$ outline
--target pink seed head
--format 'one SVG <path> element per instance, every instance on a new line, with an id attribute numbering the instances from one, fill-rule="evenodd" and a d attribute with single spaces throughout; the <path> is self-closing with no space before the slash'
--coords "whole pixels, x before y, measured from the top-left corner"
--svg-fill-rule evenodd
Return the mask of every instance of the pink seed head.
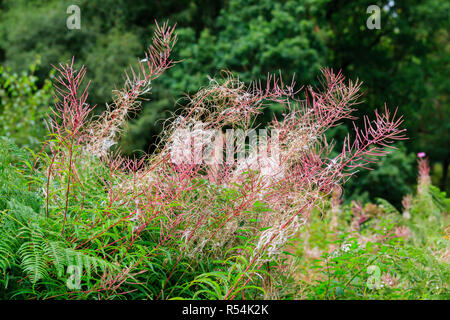
<path id="1" fill-rule="evenodd" d="M 426 153 L 424 152 L 420 152 L 416 155 L 420 158 L 424 158 L 426 155 Z"/>

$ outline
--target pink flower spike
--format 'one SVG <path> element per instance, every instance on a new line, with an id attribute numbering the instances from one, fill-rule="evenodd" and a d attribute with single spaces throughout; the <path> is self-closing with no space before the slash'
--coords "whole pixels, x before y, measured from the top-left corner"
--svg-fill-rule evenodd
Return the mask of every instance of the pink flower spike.
<path id="1" fill-rule="evenodd" d="M 426 155 L 426 153 L 424 152 L 420 152 L 416 155 L 420 158 L 424 158 Z"/>

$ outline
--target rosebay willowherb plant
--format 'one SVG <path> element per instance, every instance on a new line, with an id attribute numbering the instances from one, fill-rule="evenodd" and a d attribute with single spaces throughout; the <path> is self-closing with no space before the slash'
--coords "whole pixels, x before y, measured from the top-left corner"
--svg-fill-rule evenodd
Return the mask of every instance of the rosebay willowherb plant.
<path id="1" fill-rule="evenodd" d="M 127 74 L 124 88 L 114 92 L 114 103 L 96 119 L 90 116 L 93 107 L 87 104 L 88 85 L 82 87 L 86 68 L 76 70 L 73 63 L 59 66 L 56 86 L 57 100 L 49 125 L 50 137 L 46 143 L 50 148 L 50 153 L 41 152 L 33 166 L 29 188 L 43 193 L 45 200 L 43 216 L 53 227 L 51 234 L 27 232 L 34 245 L 48 260 L 37 268 L 26 269 L 34 282 L 42 280 L 53 272 L 36 272 L 45 266 L 59 268 L 74 264 L 82 267 L 82 289 L 62 293 L 66 297 L 99 298 L 134 297 L 165 298 L 182 297 L 232 299 L 239 295 L 253 298 L 270 283 L 270 270 L 287 266 L 272 264 L 279 259 L 286 244 L 308 220 L 312 208 L 340 188 L 341 184 L 360 168 L 364 168 L 379 156 L 385 155 L 392 142 L 404 138 L 401 122 L 385 108 L 383 113 L 376 112 L 374 120 L 364 117 L 364 129 L 354 127 L 354 139 L 348 135 L 338 156 L 329 158 L 333 145 L 325 139 L 325 131 L 345 119 L 351 119 L 359 95 L 360 81 L 345 83 L 343 75 L 327 69 L 322 69 L 322 89 L 308 87 L 295 91 L 295 81 L 286 86 L 280 77 L 269 76 L 266 82 L 254 82 L 247 86 L 231 75 L 219 81 L 212 78 L 208 86 L 199 90 L 177 117 L 166 126 L 157 152 L 139 160 L 124 158 L 110 150 L 120 137 L 120 131 L 130 111 L 139 109 L 139 100 L 151 90 L 152 82 L 175 63 L 169 56 L 177 38 L 173 27 L 157 24 L 153 43 L 137 67 Z M 257 131 L 252 126 L 255 118 L 268 103 L 278 103 L 285 109 L 283 119 L 276 119 L 260 134 L 258 148 L 245 140 Z M 104 266 L 99 272 L 96 265 Z"/>

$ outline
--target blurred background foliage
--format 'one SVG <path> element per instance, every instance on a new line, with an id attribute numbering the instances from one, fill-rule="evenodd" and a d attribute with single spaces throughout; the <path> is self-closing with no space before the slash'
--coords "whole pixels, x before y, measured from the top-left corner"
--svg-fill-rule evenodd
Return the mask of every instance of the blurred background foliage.
<path id="1" fill-rule="evenodd" d="M 39 60 L 37 60 L 26 69 L 19 74 L 12 72 L 10 68 L 0 67 L 0 136 L 4 136 L 9 138 L 16 144 L 26 148 L 37 149 L 42 141 L 42 137 L 46 135 L 46 128 L 44 124 L 51 104 L 53 95 L 52 84 L 49 79 L 45 79 L 42 86 L 38 88 L 37 83 L 38 79 L 34 74 L 36 70 Z"/>
<path id="2" fill-rule="evenodd" d="M 339 69 L 349 78 L 363 80 L 364 103 L 359 106 L 359 114 L 369 113 L 387 103 L 390 108 L 398 107 L 404 117 L 409 139 L 372 171 L 362 172 L 357 180 L 346 185 L 345 198 L 373 199 L 380 196 L 400 206 L 401 197 L 413 189 L 416 152 L 426 152 L 433 166 L 433 180 L 443 189 L 449 190 L 449 79 L 449 16 L 450 2 L 443 0 L 418 1 L 332 0 L 217 0 L 213 1 L 203 0 L 50 0 L 46 1 L 5 0 L 0 2 L 0 84 L 0 135 L 7 135 L 21 145 L 36 149 L 45 131 L 43 116 L 51 103 L 51 65 L 66 62 L 74 55 L 78 64 L 87 64 L 88 78 L 92 80 L 89 100 L 100 112 L 111 99 L 111 90 L 121 85 L 123 70 L 136 62 L 150 43 L 155 19 L 177 23 L 179 39 L 174 56 L 183 61 L 155 82 L 150 100 L 145 102 L 141 112 L 132 117 L 120 144 L 124 154 L 135 155 L 153 150 L 156 135 L 161 131 L 163 123 L 183 102 L 183 95 L 193 93 L 208 82 L 208 75 L 220 77 L 223 69 L 231 71 L 247 82 L 281 71 L 286 81 L 295 74 L 298 85 L 315 84 L 321 66 Z M 81 30 L 70 30 L 66 28 L 67 6 L 77 4 L 81 10 Z M 366 27 L 367 7 L 374 4 L 381 8 L 381 29 L 370 30 Z M 329 133 L 339 144 L 345 131 L 337 129 Z M 270 107 L 262 122 L 269 120 L 276 109 Z"/>

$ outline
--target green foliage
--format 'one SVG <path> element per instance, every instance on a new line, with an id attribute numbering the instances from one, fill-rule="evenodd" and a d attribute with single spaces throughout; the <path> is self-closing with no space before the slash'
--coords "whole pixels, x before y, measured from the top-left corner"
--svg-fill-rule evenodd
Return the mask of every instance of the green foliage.
<path id="1" fill-rule="evenodd" d="M 324 15 L 321 24 L 330 31 L 327 45 L 331 56 L 328 64 L 343 69 L 344 73 L 352 78 L 357 76 L 363 81 L 367 90 L 365 96 L 366 103 L 361 109 L 361 114 L 379 107 L 388 101 L 393 106 L 398 106 L 400 113 L 404 116 L 409 138 L 406 144 L 408 152 L 426 151 L 433 161 L 445 162 L 445 168 L 449 165 L 449 155 L 447 145 L 449 145 L 449 112 L 448 97 L 449 49 L 448 33 L 450 20 L 448 19 L 449 3 L 443 0 L 421 1 L 394 1 L 392 8 L 385 3 L 362 0 L 349 2 L 324 1 Z M 378 4 L 381 8 L 381 29 L 369 30 L 365 26 L 368 16 L 366 10 L 368 5 Z M 390 197 L 387 192 L 383 197 Z"/>
<path id="2" fill-rule="evenodd" d="M 247 0 L 249 1 L 229 1 L 228 5 L 222 10 L 213 27 L 204 29 L 197 38 L 192 28 L 180 29 L 180 38 L 186 39 L 179 43 L 178 53 L 185 60 L 179 67 L 171 71 L 170 79 L 170 86 L 178 91 L 185 90 L 192 92 L 207 83 L 206 74 L 216 75 L 225 68 L 238 73 L 242 80 L 246 82 L 280 71 L 288 79 L 295 73 L 299 76 L 297 81 L 306 82 L 315 81 L 315 76 L 324 62 L 326 50 L 319 33 L 314 31 L 315 21 L 304 19 L 309 15 L 314 15 L 317 9 L 312 8 L 306 3 L 294 1 L 285 1 L 281 2 Z"/>
<path id="3" fill-rule="evenodd" d="M 261 293 L 265 297 L 265 292 L 258 280 L 261 275 L 267 273 L 263 270 L 257 270 L 254 268 L 249 268 L 249 261 L 240 253 L 245 250 L 245 246 L 228 251 L 229 255 L 225 261 L 214 261 L 214 271 L 202 273 L 186 284 L 181 293 L 185 297 L 187 292 L 189 299 L 214 300 L 222 300 L 236 296 L 252 297 L 254 299 L 261 297 Z M 240 281 L 253 279 L 254 275 L 256 279 L 248 283 Z"/>
<path id="4" fill-rule="evenodd" d="M 297 298 L 316 299 L 449 299 L 450 293 L 448 286 L 450 277 L 448 256 L 449 238 L 445 233 L 448 228 L 448 219 L 449 199 L 434 186 L 428 185 L 423 192 L 419 192 L 412 200 L 408 211 L 411 217 L 403 215 L 385 199 L 378 199 L 379 206 L 367 205 L 358 213 L 354 206 L 347 205 L 328 210 L 325 214 L 313 216 L 300 241 L 304 245 L 298 248 L 298 276 L 300 283 L 297 290 L 302 294 Z M 369 218 L 361 223 L 356 223 L 360 214 Z M 333 225 L 333 220 L 337 217 L 338 223 Z"/>
<path id="5" fill-rule="evenodd" d="M 447 281 L 450 275 L 444 262 L 435 257 L 431 251 L 424 248 L 420 249 L 405 245 L 397 238 L 392 238 L 386 241 L 367 242 L 363 247 L 347 233 L 341 233 L 341 239 L 332 243 L 338 246 L 330 255 L 326 254 L 323 259 L 314 261 L 312 267 L 321 270 L 321 279 L 309 286 L 307 297 L 313 299 L 449 299 L 449 294 Z M 388 232 L 392 231 L 393 224 L 381 224 L 384 229 L 374 231 L 387 238 Z"/>
<path id="6" fill-rule="evenodd" d="M 22 284 L 11 290 L 9 294 L 16 295 L 15 289 L 21 297 L 21 287 L 29 283 L 34 285 L 40 280 L 48 281 L 49 286 L 60 286 L 64 281 L 65 269 L 72 264 L 89 273 L 117 269 L 115 265 L 95 255 L 94 251 L 88 250 L 81 251 L 73 248 L 70 243 L 61 240 L 59 231 L 60 227 L 59 221 L 46 219 L 42 206 L 43 202 L 41 194 L 34 191 L 28 191 L 27 169 L 30 165 L 23 151 L 17 148 L 10 142 L 3 138 L 0 142 L 0 178 L 2 182 L 0 208 L 0 232 L 2 236 L 0 243 L 0 249 L 2 253 L 0 261 L 0 270 L 3 276 L 1 293 L 7 294 L 6 290 L 9 280 L 15 279 L 22 274 L 26 280 Z"/>
<path id="7" fill-rule="evenodd" d="M 358 200 L 363 202 L 370 201 L 374 201 L 377 197 L 382 197 L 386 198 L 398 208 L 401 206 L 401 202 L 403 195 L 410 194 L 413 190 L 411 186 L 415 181 L 415 175 L 414 170 L 416 163 L 416 155 L 412 153 L 408 153 L 403 146 L 398 149 L 394 150 L 389 154 L 383 158 L 370 170 L 361 171 L 357 173 L 355 179 L 351 179 L 345 186 L 345 197 L 347 201 L 354 200 Z"/>
<path id="8" fill-rule="evenodd" d="M 5 136 L 9 138 L 18 145 L 34 149 L 38 147 L 42 136 L 46 134 L 45 120 L 52 100 L 53 93 L 50 80 L 46 80 L 42 86 L 38 88 L 37 83 L 38 79 L 34 74 L 40 64 L 37 60 L 35 63 L 29 66 L 29 70 L 23 71 L 20 75 L 11 71 L 11 69 L 0 66 L 0 124 L 0 136 Z"/>

